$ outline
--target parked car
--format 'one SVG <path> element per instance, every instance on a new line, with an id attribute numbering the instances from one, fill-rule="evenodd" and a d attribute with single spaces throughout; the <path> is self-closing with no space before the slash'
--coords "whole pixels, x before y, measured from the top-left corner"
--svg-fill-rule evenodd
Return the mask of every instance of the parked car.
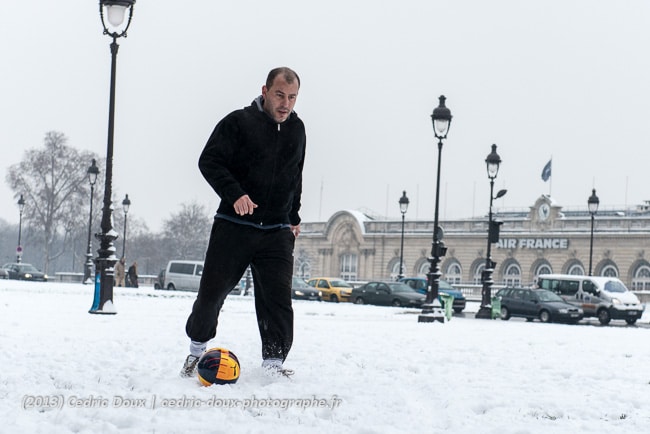
<path id="1" fill-rule="evenodd" d="M 7 279 L 9 278 L 9 274 L 8 271 L 3 268 L 0 268 L 0 279 Z"/>
<path id="2" fill-rule="evenodd" d="M 162 269 L 159 273 L 157 277 L 154 281 L 154 289 L 162 289 L 164 288 L 165 280 L 165 269 Z"/>
<path id="3" fill-rule="evenodd" d="M 179 290 L 198 291 L 203 269 L 203 261 L 175 260 L 168 261 L 168 263 L 164 273 L 164 283 L 160 286 L 169 290 Z"/>
<path id="4" fill-rule="evenodd" d="M 462 292 L 454 288 L 447 282 L 441 279 L 439 282 L 439 296 L 438 298 L 444 310 L 444 302 L 440 294 L 445 294 L 453 297 L 453 311 L 460 314 L 466 307 L 466 299 L 462 293 Z M 428 282 L 426 278 L 410 277 L 408 278 L 401 278 L 400 281 L 408 285 L 415 290 L 422 294 L 427 294 Z"/>
<path id="5" fill-rule="evenodd" d="M 537 280 L 537 286 L 554 292 L 568 302 L 583 309 L 586 317 L 597 317 L 601 325 L 606 325 L 612 320 L 625 320 L 630 326 L 643 316 L 645 307 L 634 293 L 628 290 L 622 281 L 614 277 L 548 274 L 539 276 Z"/>
<path id="6" fill-rule="evenodd" d="M 313 278 L 307 281 L 308 284 L 322 292 L 322 300 L 334 302 L 346 302 L 350 300 L 350 296 L 352 289 L 352 285 L 339 278 L 319 277 L 317 278 Z"/>
<path id="7" fill-rule="evenodd" d="M 425 300 L 426 296 L 413 289 L 407 284 L 400 282 L 370 282 L 352 290 L 351 299 L 355 304 L 366 304 L 409 307 L 421 307 Z"/>
<path id="8" fill-rule="evenodd" d="M 500 298 L 501 312 L 501 320 L 508 320 L 511 316 L 523 317 L 530 321 L 537 318 L 543 322 L 561 322 L 576 323 L 584 318 L 584 310 L 569 303 L 553 292 L 542 289 L 518 288 L 503 288 L 496 293 L 496 297 Z"/>
<path id="9" fill-rule="evenodd" d="M 40 281 L 48 281 L 48 276 L 39 270 L 31 264 L 25 263 L 7 263 L 2 266 L 8 273 L 8 278 L 13 279 L 21 280 Z"/>
<path id="10" fill-rule="evenodd" d="M 302 278 L 293 276 L 292 281 L 292 299 L 298 299 L 313 300 L 322 301 L 322 294 L 319 290 L 312 287 L 305 282 Z"/>

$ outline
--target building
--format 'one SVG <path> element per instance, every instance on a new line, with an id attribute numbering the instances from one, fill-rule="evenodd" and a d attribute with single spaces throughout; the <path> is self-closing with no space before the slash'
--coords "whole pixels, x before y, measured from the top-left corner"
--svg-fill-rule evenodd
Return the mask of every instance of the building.
<path id="1" fill-rule="evenodd" d="M 502 222 L 499 242 L 492 245 L 492 260 L 497 263 L 493 276 L 496 285 L 531 285 L 537 275 L 550 273 L 589 274 L 591 229 L 591 215 L 586 208 L 579 210 L 565 210 L 546 195 L 541 195 L 528 210 L 521 211 L 495 212 L 494 219 Z M 338 211 L 326 222 L 304 223 L 295 248 L 295 274 L 302 277 L 317 276 L 332 276 L 350 280 L 393 279 L 399 274 L 402 221 L 373 218 L 359 211 Z M 600 210 L 595 214 L 594 225 L 592 266 L 593 275 L 618 276 L 632 291 L 650 290 L 650 202 L 632 209 Z M 448 250 L 440 265 L 442 278 L 453 284 L 480 284 L 486 259 L 488 218 L 484 217 L 439 221 L 444 231 L 444 242 Z M 425 276 L 429 270 L 434 221 L 410 221 L 405 221 L 403 262 L 406 276 Z"/>

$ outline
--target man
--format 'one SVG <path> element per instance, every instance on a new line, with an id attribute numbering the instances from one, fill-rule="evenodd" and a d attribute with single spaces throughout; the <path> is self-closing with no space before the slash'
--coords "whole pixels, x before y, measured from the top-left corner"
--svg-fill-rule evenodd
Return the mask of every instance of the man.
<path id="1" fill-rule="evenodd" d="M 128 268 L 127 276 L 128 286 L 135 288 L 139 288 L 138 280 L 137 263 L 135 260 L 132 265 Z"/>
<path id="2" fill-rule="evenodd" d="M 262 365 L 271 375 L 289 375 L 293 372 L 285 369 L 283 365 L 293 342 L 293 312 L 291 302 L 291 283 L 293 271 L 293 251 L 295 239 L 300 233 L 300 221 L 299 213 L 302 188 L 302 174 L 306 143 L 304 124 L 293 110 L 298 94 L 301 79 L 290 68 L 282 67 L 271 70 L 260 95 L 248 107 L 232 112 L 217 124 L 199 159 L 199 167 L 203 176 L 221 199 L 213 224 L 198 293 L 186 325 L 186 332 L 190 340 L 190 352 L 181 371 L 182 376 L 194 375 L 197 362 L 207 347 L 207 342 L 215 337 L 219 313 L 226 297 L 250 264 L 255 288 L 255 304 L 258 326 L 262 342 Z"/>
<path id="3" fill-rule="evenodd" d="M 126 258 L 122 257 L 117 264 L 115 268 L 115 272 L 116 286 L 120 287 L 124 287 L 125 285 L 125 259 Z"/>

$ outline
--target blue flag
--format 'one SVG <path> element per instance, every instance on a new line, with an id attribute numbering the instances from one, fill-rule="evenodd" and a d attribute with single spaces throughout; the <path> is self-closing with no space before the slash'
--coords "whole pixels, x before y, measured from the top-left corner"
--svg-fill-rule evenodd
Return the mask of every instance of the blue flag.
<path id="1" fill-rule="evenodd" d="M 551 172 L 552 158 L 544 167 L 542 172 L 541 175 L 542 180 L 546 182 L 550 178 L 551 174 Z"/>

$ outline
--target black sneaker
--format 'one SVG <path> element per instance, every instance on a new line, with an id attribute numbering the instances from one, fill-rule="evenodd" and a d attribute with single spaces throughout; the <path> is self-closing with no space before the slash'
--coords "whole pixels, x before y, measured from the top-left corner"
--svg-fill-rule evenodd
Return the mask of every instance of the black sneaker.
<path id="1" fill-rule="evenodd" d="M 182 369 L 180 372 L 180 377 L 191 377 L 196 375 L 196 370 L 198 362 L 200 358 L 191 354 L 187 356 Z"/>

